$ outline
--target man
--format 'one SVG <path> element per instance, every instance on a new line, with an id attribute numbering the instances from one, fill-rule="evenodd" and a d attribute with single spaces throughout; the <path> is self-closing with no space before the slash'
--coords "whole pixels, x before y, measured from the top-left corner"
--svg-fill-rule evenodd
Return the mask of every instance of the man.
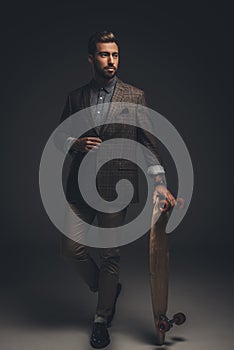
<path id="1" fill-rule="evenodd" d="M 122 102 L 145 105 L 144 91 L 123 82 L 116 76 L 119 63 L 119 47 L 115 35 L 107 30 L 93 34 L 90 38 L 88 45 L 89 52 L 88 60 L 93 70 L 93 79 L 86 85 L 70 93 L 67 100 L 61 120 L 62 122 L 71 115 L 81 110 L 93 105 L 97 106 L 95 115 L 93 117 L 105 123 L 108 114 L 104 107 L 103 102 Z M 127 208 L 111 213 L 105 213 L 94 209 L 85 203 L 78 186 L 76 174 L 82 161 L 87 153 L 94 150 L 98 151 L 103 141 L 116 137 L 128 137 L 143 144 L 148 148 L 158 157 L 157 151 L 153 137 L 143 129 L 120 128 L 118 125 L 108 124 L 103 127 L 92 128 L 78 139 L 68 135 L 64 138 L 64 148 L 68 150 L 72 160 L 69 164 L 68 176 L 66 180 L 66 197 L 72 210 L 76 213 L 78 222 L 74 222 L 74 217 L 68 215 L 68 229 L 72 232 L 84 230 L 83 221 L 91 224 L 96 216 L 99 227 L 115 227 L 123 225 L 125 219 Z M 118 247 L 108 248 L 99 248 L 100 260 L 100 268 L 90 255 L 86 246 L 63 236 L 62 243 L 62 254 L 73 259 L 83 280 L 87 283 L 91 291 L 98 292 L 98 300 L 95 314 L 90 342 L 93 348 L 102 348 L 111 343 L 108 330 L 114 317 L 116 302 L 121 290 L 121 285 L 119 281 L 119 267 L 120 255 Z M 113 201 L 116 197 L 115 182 L 122 178 L 128 178 L 134 185 L 134 194 L 132 202 L 138 202 L 138 177 L 135 164 L 126 160 L 118 159 L 108 163 L 100 169 L 97 178 L 97 187 L 100 194 L 105 200 Z M 149 160 L 149 173 L 155 177 L 156 185 L 153 200 L 154 202 L 158 194 L 162 195 L 167 198 L 171 205 L 175 205 L 175 199 L 164 184 L 164 169 L 159 163 L 155 165 L 155 157 Z"/>

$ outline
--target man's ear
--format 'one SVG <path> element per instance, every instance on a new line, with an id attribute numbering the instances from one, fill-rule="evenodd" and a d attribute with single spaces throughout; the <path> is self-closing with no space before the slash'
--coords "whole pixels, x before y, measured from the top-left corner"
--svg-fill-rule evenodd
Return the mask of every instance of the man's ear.
<path id="1" fill-rule="evenodd" d="M 92 54 L 89 54 L 88 57 L 88 61 L 91 65 L 93 62 L 94 58 Z"/>

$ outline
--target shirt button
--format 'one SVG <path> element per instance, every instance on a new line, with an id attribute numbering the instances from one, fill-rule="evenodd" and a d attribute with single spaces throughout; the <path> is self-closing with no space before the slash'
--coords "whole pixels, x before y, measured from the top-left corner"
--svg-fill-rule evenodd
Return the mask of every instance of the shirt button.
<path id="1" fill-rule="evenodd" d="M 98 114 L 100 114 L 100 111 L 97 111 Z"/>
<path id="2" fill-rule="evenodd" d="M 104 98 L 100 96 L 99 99 L 102 100 Z"/>

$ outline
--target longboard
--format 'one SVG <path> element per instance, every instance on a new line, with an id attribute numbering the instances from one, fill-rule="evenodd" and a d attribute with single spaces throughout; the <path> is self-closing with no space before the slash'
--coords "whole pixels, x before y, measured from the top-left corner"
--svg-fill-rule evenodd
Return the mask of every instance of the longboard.
<path id="1" fill-rule="evenodd" d="M 154 321 L 156 333 L 156 343 L 161 346 L 165 341 L 165 333 L 172 327 L 173 323 L 180 324 L 184 323 L 186 319 L 184 313 L 178 313 L 174 315 L 172 320 L 169 320 L 166 315 L 168 304 L 168 286 L 169 264 L 169 243 L 168 234 L 166 234 L 165 230 L 169 217 L 169 206 L 165 205 L 165 201 L 160 200 L 158 196 L 153 209 L 150 234 L 150 277 L 151 295 Z"/>

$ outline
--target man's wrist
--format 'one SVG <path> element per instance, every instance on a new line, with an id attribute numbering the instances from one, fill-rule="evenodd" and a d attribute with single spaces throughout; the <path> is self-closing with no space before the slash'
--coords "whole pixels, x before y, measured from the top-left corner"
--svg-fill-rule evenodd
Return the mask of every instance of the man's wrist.
<path id="1" fill-rule="evenodd" d="M 166 186 L 165 178 L 164 174 L 159 174 L 155 176 L 155 186 L 157 186 L 161 185 Z"/>
<path id="2" fill-rule="evenodd" d="M 166 188 L 166 183 L 162 180 L 158 181 L 155 181 L 155 185 L 156 187 L 159 186 L 165 186 Z"/>

